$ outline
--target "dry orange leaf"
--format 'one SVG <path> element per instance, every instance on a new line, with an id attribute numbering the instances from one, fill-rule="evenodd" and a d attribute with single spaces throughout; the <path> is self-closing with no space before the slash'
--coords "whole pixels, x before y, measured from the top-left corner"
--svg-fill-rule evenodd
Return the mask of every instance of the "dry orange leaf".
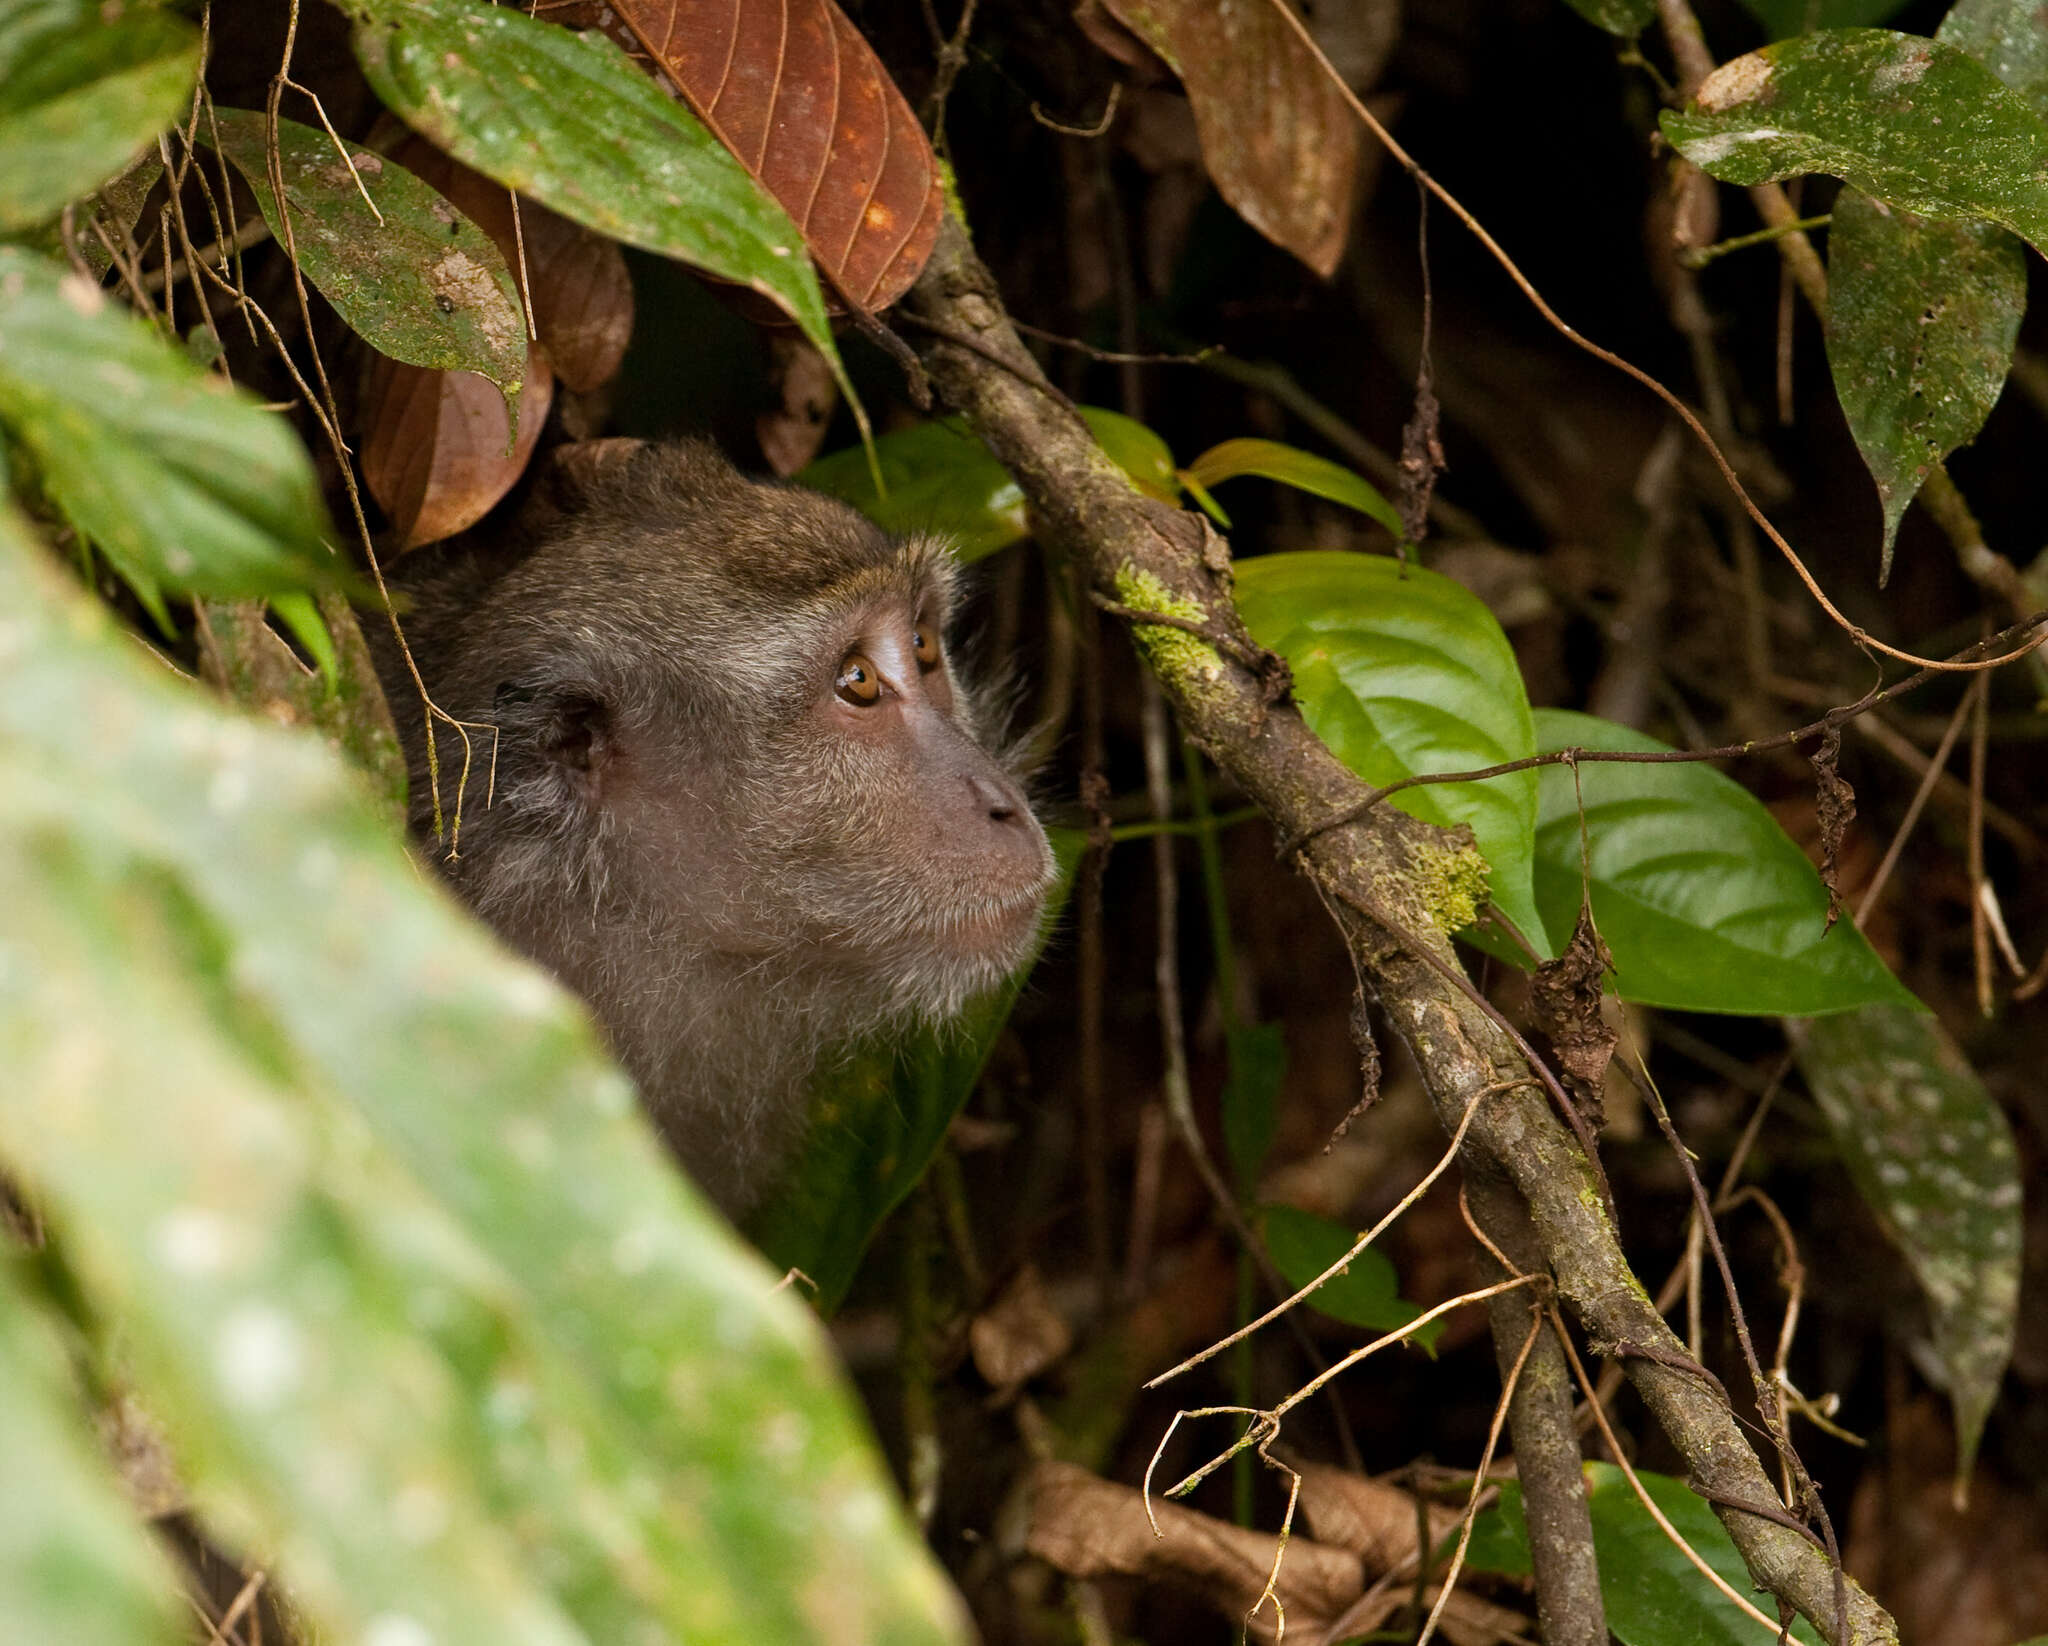
<path id="1" fill-rule="evenodd" d="M 582 0 L 550 13 L 569 25 L 601 28 L 676 93 L 779 202 L 800 229 L 823 276 L 853 306 L 872 312 L 886 308 L 906 292 L 931 254 L 944 210 L 939 168 L 923 128 L 865 40 L 831 0 Z"/>
<path id="2" fill-rule="evenodd" d="M 503 397 L 489 380 L 475 373 L 432 371 L 373 354 L 365 372 L 361 411 L 366 431 L 359 454 L 365 481 L 392 524 L 401 547 L 409 549 L 444 539 L 473 525 L 501 499 L 524 471 L 552 402 L 554 374 L 540 351 L 530 351 L 521 395 L 517 444 L 507 452 L 509 425 Z"/>
<path id="3" fill-rule="evenodd" d="M 1102 0 L 1107 10 L 1170 65 L 1183 81 L 1195 119 L 1205 168 L 1228 204 L 1255 228 L 1325 277 L 1332 273 L 1348 239 L 1362 144 L 1362 130 L 1324 68 L 1268 2 L 1222 6 L 1214 0 Z"/>

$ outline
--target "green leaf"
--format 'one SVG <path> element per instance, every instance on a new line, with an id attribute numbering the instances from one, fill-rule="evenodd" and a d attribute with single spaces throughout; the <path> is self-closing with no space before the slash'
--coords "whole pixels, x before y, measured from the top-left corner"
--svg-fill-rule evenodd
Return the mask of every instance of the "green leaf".
<path id="1" fill-rule="evenodd" d="M 1762 23 L 1770 40 L 1787 38 L 1818 29 L 1857 28 L 1878 24 L 1905 9 L 1906 0 L 1743 0 L 1745 8 Z"/>
<path id="2" fill-rule="evenodd" d="M 1276 441 L 1240 437 L 1217 444 L 1188 465 L 1183 478 L 1205 488 L 1239 476 L 1258 475 L 1360 511 L 1388 529 L 1400 541 L 1407 536 L 1399 513 L 1375 487 L 1351 470 L 1328 459 Z"/>
<path id="3" fill-rule="evenodd" d="M 972 1006 L 956 1024 L 922 1033 L 908 1045 L 873 1048 L 849 1058 L 819 1085 L 805 1142 L 787 1173 L 748 1224 L 748 1235 L 778 1270 L 800 1270 L 813 1284 L 812 1298 L 825 1315 L 837 1309 L 878 1226 L 921 1179 L 974 1086 L 1032 968 L 1028 961 L 1003 988 Z M 1078 830 L 1050 830 L 1060 875 L 1042 923 L 1040 945 L 1059 916 L 1086 841 Z"/>
<path id="4" fill-rule="evenodd" d="M 1652 1518 L 1619 1468 L 1608 1463 L 1585 1464 L 1601 1593 L 1610 1631 L 1627 1646 L 1769 1646 L 1778 1633 L 1748 1616 L 1700 1573 Z M 1695 1552 L 1739 1595 L 1761 1596 L 1738 1550 L 1708 1503 L 1678 1479 L 1640 1469 L 1636 1473 L 1648 1496 Z M 1520 1483 L 1503 1483 L 1499 1505 L 1478 1517 L 1467 1558 L 1472 1570 L 1528 1576 L 1531 1568 Z M 1804 1646 L 1819 1646 L 1819 1637 L 1804 1618 L 1793 1622 L 1792 1637 Z M 1776 1609 L 1765 1595 L 1759 1607 L 1769 1617 Z"/>
<path id="5" fill-rule="evenodd" d="M 486 234 L 416 175 L 369 149 L 350 145 L 347 163 L 326 132 L 281 119 L 277 143 L 298 263 L 348 326 L 384 355 L 425 368 L 476 372 L 498 386 L 514 416 L 527 360 L 527 336 L 516 285 L 502 253 Z M 270 185 L 266 153 L 267 120 L 261 112 L 223 109 L 216 112 L 220 148 L 248 183 L 274 236 L 283 244 L 284 230 Z M 200 121 L 199 140 L 212 141 L 210 124 Z"/>
<path id="6" fill-rule="evenodd" d="M 1381 1334 L 1401 1328 L 1425 1311 L 1398 1296 L 1398 1278 L 1390 1260 L 1376 1247 L 1368 1247 L 1310 1296 L 1310 1304 L 1319 1311 L 1345 1323 Z M 1289 1284 L 1297 1289 L 1307 1285 L 1344 1256 L 1358 1240 L 1358 1232 L 1316 1214 L 1281 1204 L 1259 1209 L 1260 1230 L 1274 1264 Z M 1417 1330 L 1409 1340 L 1432 1353 L 1446 1322 L 1440 1318 Z"/>
<path id="7" fill-rule="evenodd" d="M 1007 471 L 957 416 L 923 422 L 879 437 L 873 445 L 886 492 L 878 495 L 865 452 L 856 446 L 818 459 L 794 477 L 798 483 L 844 499 L 887 530 L 906 534 L 928 531 L 947 536 L 960 560 L 970 563 L 1028 536 L 1030 527 L 1023 493 Z M 1083 406 L 1081 414 L 1104 449 L 1146 494 L 1167 502 L 1178 501 L 1179 489 L 1170 449 L 1147 426 L 1117 412 Z"/>
<path id="8" fill-rule="evenodd" d="M 816 275 L 794 223 L 708 131 L 600 33 L 577 33 L 484 0 L 341 0 L 341 9 L 356 20 L 355 50 L 378 98 L 417 130 L 465 164 L 612 239 L 671 257 L 761 293 L 788 314 L 826 358 L 850 400 L 853 393 L 835 346 Z"/>
<path id="9" fill-rule="evenodd" d="M 347 583 L 342 564 L 321 538 L 328 519 L 309 459 L 285 419 L 201 371 L 142 321 L 109 305 L 87 284 L 19 248 L 0 247 L 0 431 L 33 459 L 45 492 L 129 580 L 223 598 L 260 597 Z"/>
<path id="10" fill-rule="evenodd" d="M 137 6 L 109 19 L 102 7 L 79 0 L 14 0 L 0 24 L 0 235 L 32 228 L 117 174 L 190 104 L 201 56 L 198 32 L 188 22 L 154 7 Z"/>
<path id="11" fill-rule="evenodd" d="M 1573 11 L 1600 28 L 1623 38 L 1633 38 L 1656 17 L 1656 0 L 1566 0 Z"/>
<path id="12" fill-rule="evenodd" d="M 1286 1071 L 1287 1051 L 1282 1024 L 1273 1022 L 1226 1029 L 1227 1071 L 1220 1099 L 1222 1133 L 1235 1182 L 1242 1191 L 1250 1189 L 1274 1141 L 1278 1118 L 1278 1104 Z"/>
<path id="13" fill-rule="evenodd" d="M 63 1642 L 65 1646 L 172 1646 L 191 1637 L 180 1624 L 175 1577 L 112 1479 L 103 1449 L 79 1414 L 79 1392 L 54 1333 L 27 1292 L 17 1263 L 0 1261 L 0 1458 L 6 1458 L 7 1489 L 0 1493 L 0 1639 L 19 1643 Z"/>
<path id="14" fill-rule="evenodd" d="M 1929 1304 L 1932 1332 L 1924 1368 L 1951 1396 L 1958 1435 L 1958 1483 L 1967 1481 L 1987 1417 L 2013 1349 L 2019 1301 L 2023 1195 L 2017 1151 L 2005 1114 L 1934 1017 L 1920 1010 L 1886 1004 L 1793 1026 L 1799 1065 L 1859 1191 L 1906 1260 Z"/>
<path id="15" fill-rule="evenodd" d="M 1366 781 L 1380 787 L 1412 774 L 1478 769 L 1523 758 L 1537 752 L 1533 724 L 1514 652 L 1484 603 L 1447 577 L 1383 557 L 1331 551 L 1260 556 L 1236 563 L 1238 606 L 1255 640 L 1287 659 L 1306 721 L 1335 755 Z M 1470 825 L 1489 867 L 1491 900 L 1546 957 L 1552 953 L 1531 887 L 1531 855 L 1537 808 L 1536 773 L 1524 771 L 1480 782 L 1420 786 L 1393 795 L 1389 803 L 1430 823 Z"/>
<path id="16" fill-rule="evenodd" d="M 1969 53 L 2025 99 L 2036 113 L 2048 118 L 2048 28 L 2043 28 L 2038 0 L 1957 0 L 1937 30 L 1937 38 Z"/>
<path id="17" fill-rule="evenodd" d="M 1952 452 L 1975 437 L 2003 389 L 2026 300 L 2027 276 L 2022 242 L 1992 222 L 1939 222 L 1876 202 L 1851 187 L 1837 196 L 1828 241 L 1830 292 L 1826 353 L 1845 417 L 1877 486 L 1884 516 L 1879 583 L 1888 579 L 1897 530 L 1904 511 L 1929 475 Z"/>
<path id="18" fill-rule="evenodd" d="M 1592 910 L 1615 960 L 1614 987 L 1621 999 L 1674 1009 L 1749 1014 L 1803 1015 L 1836 1012 L 1875 1002 L 1911 1004 L 1912 999 L 1848 920 L 1824 932 L 1828 895 L 1813 865 L 1752 795 L 1707 763 L 1588 763 L 1576 767 L 1589 843 Z M 1553 939 L 1574 929 L 1582 888 L 1579 815 L 1571 767 L 1542 767 L 1534 891 Z M 1540 747 L 1668 753 L 1668 746 L 1624 727 L 1583 714 L 1545 708 L 1534 717 Z"/>
<path id="19" fill-rule="evenodd" d="M 2048 247 L 2048 125 L 1990 70 L 1955 45 L 1887 31 L 1845 28 L 1774 45 L 1725 64 L 1703 83 L 1691 108 L 1662 114 L 1661 128 L 1687 158 L 1715 177 L 1745 185 L 1814 172 L 1833 174 L 1895 207 L 1938 219 L 1984 219 L 2004 225 L 2039 248 Z"/>
<path id="20" fill-rule="evenodd" d="M 448 1646 L 563 1646 L 600 1640 L 960 1640 L 958 1605 L 904 1519 L 816 1324 L 682 1183 L 576 1005 L 425 884 L 388 824 L 324 746 L 236 715 L 147 660 L 50 567 L 9 518 L 0 521 L 0 600 L 11 642 L 0 664 L 0 1086 L 0 1165 L 44 1205 L 94 1314 L 116 1329 L 144 1399 L 173 1435 L 207 1521 L 237 1545 L 270 1551 L 322 1638 L 427 1637 Z"/>

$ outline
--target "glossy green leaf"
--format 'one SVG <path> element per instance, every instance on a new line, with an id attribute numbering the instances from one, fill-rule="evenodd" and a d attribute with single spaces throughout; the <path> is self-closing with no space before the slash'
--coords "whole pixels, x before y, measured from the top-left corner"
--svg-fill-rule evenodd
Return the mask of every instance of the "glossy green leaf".
<path id="1" fill-rule="evenodd" d="M 790 315 L 827 360 L 851 398 L 816 276 L 796 226 L 706 128 L 598 32 L 577 33 L 484 0 L 342 0 L 341 9 L 356 20 L 355 49 L 373 88 L 386 105 L 456 159 L 611 239 L 675 258 L 762 294 Z"/>
<path id="2" fill-rule="evenodd" d="M 2038 0 L 1956 0 L 1937 31 L 1937 38 L 1963 50 L 1991 69 L 1998 78 L 2019 93 L 2037 113 L 2048 119 L 2048 27 L 2044 27 Z"/>
<path id="3" fill-rule="evenodd" d="M 1778 41 L 1818 29 L 1859 28 L 1880 24 L 1905 9 L 1907 0 L 1743 0 L 1744 7 L 1762 24 L 1769 39 Z"/>
<path id="4" fill-rule="evenodd" d="M 654 1640 L 960 1640 L 957 1602 L 907 1525 L 817 1327 L 678 1177 L 577 1006 L 540 973 L 508 956 L 428 882 L 330 750 L 236 714 L 142 657 L 6 518 L 0 522 L 0 608 L 10 615 L 0 679 L 0 999 L 0 1167 L 45 1207 L 94 1314 L 117 1329 L 141 1394 L 172 1434 L 208 1521 L 232 1541 L 269 1552 L 323 1638 L 514 1646 Z"/>
<path id="5" fill-rule="evenodd" d="M 321 538 L 328 517 L 305 449 L 283 418 L 196 368 L 144 322 L 104 302 L 95 289 L 49 262 L 16 248 L 0 247 L 0 431 L 33 461 L 49 499 L 133 582 L 225 598 L 266 596 L 346 582 L 341 562 Z"/>
<path id="6" fill-rule="evenodd" d="M 1755 797 L 1707 763 L 1588 763 L 1577 766 L 1588 841 L 1593 914 L 1614 958 L 1614 987 L 1621 999 L 1674 1009 L 1751 1014 L 1802 1015 L 1837 1012 L 1876 1002 L 1911 1004 L 1912 999 L 1847 919 L 1824 931 L 1829 898 L 1815 868 Z M 1555 764 L 1541 769 L 1541 802 L 1535 854 L 1535 894 L 1554 942 L 1573 931 L 1581 899 L 1580 823 L 1571 768 Z M 1669 752 L 1658 740 L 1591 716 L 1547 708 L 1535 714 L 1537 740 L 1545 751 L 1571 747 L 1636 752 Z"/>
<path id="7" fill-rule="evenodd" d="M 954 1025 L 922 1033 L 906 1046 L 871 1049 L 848 1059 L 819 1084 L 808 1134 L 791 1167 L 748 1223 L 748 1235 L 776 1268 L 801 1271 L 812 1284 L 809 1295 L 824 1314 L 837 1309 L 878 1226 L 921 1179 L 975 1085 L 1032 967 L 1027 962 L 1003 989 L 977 1003 Z M 1044 916 L 1040 944 L 1057 920 L 1086 840 L 1079 831 L 1049 830 L 1061 874 Z"/>
<path id="8" fill-rule="evenodd" d="M 1276 441 L 1248 438 L 1226 440 L 1204 452 L 1187 466 L 1184 477 L 1207 489 L 1239 476 L 1257 475 L 1338 503 L 1367 515 L 1402 540 L 1406 532 L 1398 512 L 1377 489 L 1354 471 L 1325 458 Z"/>
<path id="9" fill-rule="evenodd" d="M 1800 1068 L 1860 1192 L 1908 1263 L 1929 1305 L 1932 1338 L 1921 1365 L 1951 1396 L 1959 1439 L 1958 1479 L 1967 1480 L 1987 1416 L 2012 1353 L 2019 1305 L 2023 1200 L 2018 1154 L 2005 1114 L 1933 1015 L 1889 1004 L 1794 1026 Z"/>
<path id="10" fill-rule="evenodd" d="M 1903 512 L 1935 467 L 1979 432 L 2004 386 L 2026 301 L 2027 277 L 2022 241 L 1992 222 L 1934 220 L 1881 204 L 1851 187 L 1837 195 L 1828 242 L 1830 288 L 1826 351 L 1846 420 L 1877 486 L 1883 513 L 1880 582 L 1888 578 L 1896 535 Z"/>
<path id="11" fill-rule="evenodd" d="M 501 251 L 483 231 L 413 173 L 367 148 L 349 144 L 347 163 L 325 131 L 280 120 L 278 149 L 298 263 L 348 326 L 383 354 L 421 367 L 475 372 L 496 383 L 510 407 L 522 385 L 527 359 L 527 335 L 515 281 Z M 266 155 L 267 119 L 259 112 L 223 109 L 197 129 L 201 141 L 210 141 L 216 123 L 220 147 L 248 183 L 273 234 L 282 242 L 284 232 L 270 184 Z"/>
<path id="12" fill-rule="evenodd" d="M 1844 29 L 1777 44 L 1725 64 L 1703 83 L 1692 106 L 1661 115 L 1661 128 L 1686 157 L 1715 177 L 1747 185 L 1815 172 L 1838 176 L 1887 204 L 1939 219 L 1983 219 L 2004 225 L 2039 248 L 2048 247 L 2048 127 L 2021 96 L 1965 51 L 1943 42 L 1880 30 Z"/>
<path id="13" fill-rule="evenodd" d="M 109 17 L 106 9 L 83 0 L 14 0 L 0 20 L 0 235 L 34 227 L 117 174 L 190 104 L 201 56 L 198 31 L 182 19 L 154 7 L 134 6 Z"/>
<path id="14" fill-rule="evenodd" d="M 818 459 L 794 477 L 799 483 L 844 499 L 886 529 L 907 534 L 928 531 L 948 536 L 959 558 L 970 563 L 1026 537 L 1030 529 L 1023 493 L 1009 474 L 959 417 L 927 421 L 877 438 L 875 451 L 887 495 L 877 493 L 864 450 L 854 447 Z M 1163 501 L 1177 502 L 1179 493 L 1171 452 L 1162 440 L 1142 423 L 1106 408 L 1084 407 L 1081 412 L 1098 441 L 1144 492 Z"/>
<path id="15" fill-rule="evenodd" d="M 1634 38 L 1656 17 L 1656 0 L 1566 0 L 1573 10 L 1593 24 L 1623 38 Z"/>
<path id="16" fill-rule="evenodd" d="M 1609 1629 L 1626 1646 L 1771 1646 L 1778 1633 L 1743 1613 L 1688 1560 L 1643 1506 L 1626 1477 L 1613 1464 L 1585 1464 L 1600 1589 Z M 1636 1474 L 1650 1498 L 1685 1541 L 1736 1593 L 1753 1598 L 1767 1617 L 1775 1614 L 1775 1604 L 1759 1592 L 1741 1556 L 1710 1505 L 1676 1478 L 1640 1469 Z M 1520 1483 L 1504 1482 L 1499 1503 L 1477 1520 L 1466 1561 L 1473 1570 L 1525 1576 L 1532 1571 Z M 1791 1637 L 1806 1646 L 1819 1646 L 1819 1638 L 1805 1618 L 1796 1618 Z"/>
<path id="17" fill-rule="evenodd" d="M 1313 1293 L 1309 1301 L 1319 1311 L 1346 1323 L 1381 1335 L 1402 1327 L 1425 1311 L 1398 1296 L 1398 1277 L 1390 1260 L 1376 1246 L 1367 1248 Z M 1351 1250 L 1360 1233 L 1319 1215 L 1288 1206 L 1274 1205 L 1259 1209 L 1259 1228 L 1273 1263 L 1288 1283 L 1295 1288 L 1305 1287 Z M 1446 1323 L 1440 1318 L 1417 1330 L 1409 1340 L 1431 1353 Z"/>
<path id="18" fill-rule="evenodd" d="M 113 1479 L 102 1446 L 80 1414 L 80 1393 L 54 1333 L 11 1263 L 0 1263 L 0 1457 L 6 1460 L 7 1488 L 0 1492 L 0 1638 L 12 1643 L 62 1642 L 64 1646 L 174 1646 L 191 1638 L 181 1623 L 175 1577 Z"/>
<path id="19" fill-rule="evenodd" d="M 1254 638 L 1290 663 L 1297 697 L 1310 726 L 1342 761 L 1369 783 L 1382 786 L 1410 775 L 1478 769 L 1535 754 L 1535 733 L 1516 658 L 1497 621 L 1479 600 L 1450 578 L 1382 556 L 1330 552 L 1263 555 L 1236 563 L 1238 605 Z M 1389 803 L 1434 824 L 1468 823 L 1489 866 L 1491 899 L 1546 957 L 1553 952 L 1531 888 L 1531 856 L 1537 806 L 1536 773 L 1527 770 L 1480 782 L 1421 786 L 1392 795 Z"/>
<path id="20" fill-rule="evenodd" d="M 1279 1101 L 1285 1078 L 1287 1051 L 1282 1024 L 1271 1022 L 1226 1029 L 1227 1071 L 1220 1098 L 1220 1115 L 1226 1155 L 1240 1191 L 1253 1187 L 1277 1132 Z"/>

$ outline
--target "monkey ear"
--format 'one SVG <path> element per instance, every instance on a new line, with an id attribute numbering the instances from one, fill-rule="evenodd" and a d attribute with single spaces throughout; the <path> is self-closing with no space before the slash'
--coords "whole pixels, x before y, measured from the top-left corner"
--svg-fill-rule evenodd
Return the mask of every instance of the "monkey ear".
<path id="1" fill-rule="evenodd" d="M 507 682 L 500 684 L 493 699 L 501 734 L 526 743 L 580 785 L 594 784 L 613 751 L 613 734 L 608 706 L 593 692 L 574 688 L 548 689 Z"/>
<path id="2" fill-rule="evenodd" d="M 536 467 L 533 482 L 518 509 L 516 527 L 530 535 L 548 527 L 564 517 L 580 512 L 594 496 L 600 495 L 652 443 L 634 438 L 616 437 L 568 443 L 553 448 Z"/>

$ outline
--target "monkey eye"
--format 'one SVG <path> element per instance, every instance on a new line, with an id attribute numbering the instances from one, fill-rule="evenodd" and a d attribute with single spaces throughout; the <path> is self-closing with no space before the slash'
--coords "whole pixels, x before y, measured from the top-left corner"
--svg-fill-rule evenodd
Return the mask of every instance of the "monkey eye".
<path id="1" fill-rule="evenodd" d="M 913 653 L 921 670 L 929 670 L 938 664 L 940 656 L 939 639 L 936 630 L 927 623 L 920 623 L 913 631 L 911 636 Z"/>
<path id="2" fill-rule="evenodd" d="M 861 654 L 853 652 L 843 660 L 835 688 L 840 698 L 857 706 L 871 705 L 879 699 L 881 692 L 880 676 L 871 661 Z"/>

